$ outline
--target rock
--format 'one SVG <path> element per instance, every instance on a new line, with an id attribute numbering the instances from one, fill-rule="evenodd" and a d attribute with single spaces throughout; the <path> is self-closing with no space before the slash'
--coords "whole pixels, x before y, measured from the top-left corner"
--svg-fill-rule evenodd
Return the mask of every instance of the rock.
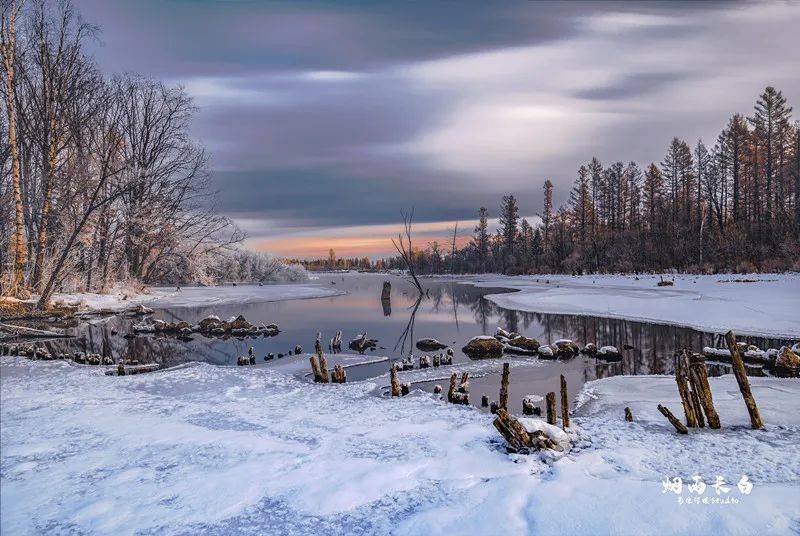
<path id="1" fill-rule="evenodd" d="M 431 352 L 445 349 L 447 346 L 435 339 L 431 338 L 423 338 L 416 341 L 416 348 L 421 351 L 426 352 Z"/>
<path id="2" fill-rule="evenodd" d="M 550 346 L 544 345 L 538 348 L 538 352 L 540 357 L 545 359 L 549 358 L 551 359 L 555 357 L 554 349 Z"/>
<path id="3" fill-rule="evenodd" d="M 599 349 L 597 353 L 597 357 L 607 360 L 618 360 L 622 359 L 622 356 L 615 346 L 608 346 L 604 346 Z"/>
<path id="4" fill-rule="evenodd" d="M 198 325 L 198 330 L 202 332 L 206 332 L 211 331 L 221 326 L 222 322 L 218 316 L 214 315 L 209 315 L 209 316 L 200 321 Z"/>
<path id="5" fill-rule="evenodd" d="M 511 334 L 502 328 L 498 326 L 496 329 L 495 334 L 495 338 L 501 337 L 505 339 L 509 339 L 511 338 Z"/>
<path id="6" fill-rule="evenodd" d="M 528 338 L 518 334 L 517 336 L 508 340 L 504 349 L 506 353 L 522 355 L 536 355 L 540 344 L 536 339 Z"/>
<path id="7" fill-rule="evenodd" d="M 596 345 L 593 343 L 587 343 L 579 352 L 583 354 L 592 356 L 596 354 L 598 350 Z"/>
<path id="8" fill-rule="evenodd" d="M 367 334 L 365 333 L 360 335 L 354 339 L 350 341 L 349 346 L 351 350 L 357 351 L 362 354 L 368 349 L 374 349 L 377 344 L 377 340 L 367 338 Z"/>
<path id="9" fill-rule="evenodd" d="M 126 309 L 126 314 L 130 316 L 140 316 L 152 314 L 154 312 L 153 309 L 147 307 L 141 304 L 136 305 L 132 305 Z"/>
<path id="10" fill-rule="evenodd" d="M 504 346 L 501 342 L 494 337 L 486 336 L 479 336 L 471 339 L 461 350 L 472 359 L 495 358 L 500 358 L 503 352 Z"/>
<path id="11" fill-rule="evenodd" d="M 135 333 L 151 333 L 157 331 L 155 324 L 144 322 L 139 323 L 135 324 L 131 327 Z"/>
<path id="12" fill-rule="evenodd" d="M 301 354 L 302 352 L 302 348 L 299 344 L 295 346 L 294 350 L 294 354 Z"/>
<path id="13" fill-rule="evenodd" d="M 228 323 L 228 327 L 231 331 L 238 330 L 245 330 L 249 331 L 252 326 L 252 324 L 245 319 L 241 314 Z"/>
<path id="14" fill-rule="evenodd" d="M 552 346 L 556 357 L 562 359 L 568 359 L 577 356 L 581 350 L 572 340 L 566 339 L 560 339 L 555 341 Z"/>
<path id="15" fill-rule="evenodd" d="M 775 364 L 776 367 L 795 370 L 800 369 L 800 356 L 794 352 L 788 346 L 783 346 L 780 350 L 777 358 Z"/>

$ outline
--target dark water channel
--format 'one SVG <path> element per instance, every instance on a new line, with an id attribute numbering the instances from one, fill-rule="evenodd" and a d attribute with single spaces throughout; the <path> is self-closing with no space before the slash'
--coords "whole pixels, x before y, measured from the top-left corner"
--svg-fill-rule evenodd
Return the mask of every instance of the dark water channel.
<path id="1" fill-rule="evenodd" d="M 624 354 L 622 361 L 610 362 L 581 356 L 565 361 L 544 361 L 538 366 L 512 368 L 509 405 L 519 412 L 522 396 L 558 390 L 559 374 L 565 374 L 571 395 L 575 395 L 586 381 L 616 375 L 673 374 L 673 350 L 688 347 L 699 351 L 704 346 L 723 346 L 719 335 L 684 328 L 595 317 L 530 313 L 501 309 L 485 298 L 487 294 L 506 292 L 502 289 L 482 288 L 452 281 L 426 280 L 427 294 L 418 304 L 415 289 L 402 278 L 380 274 L 323 274 L 311 284 L 334 288 L 346 294 L 332 297 L 263 303 L 215 305 L 211 307 L 157 309 L 154 318 L 195 323 L 212 313 L 223 319 L 241 314 L 254 324 L 276 323 L 282 332 L 272 337 L 218 339 L 195 334 L 190 342 L 163 335 L 140 335 L 132 339 L 122 338 L 136 320 L 119 316 L 98 320 L 78 328 L 76 338 L 42 343 L 55 352 L 76 351 L 95 352 L 118 359 L 136 359 L 142 363 L 158 362 L 166 367 L 190 361 L 203 361 L 218 365 L 231 365 L 252 346 L 260 366 L 273 366 L 282 360 L 266 361 L 262 358 L 269 353 L 284 354 L 283 360 L 303 360 L 307 365 L 307 357 L 288 356 L 289 352 L 299 343 L 306 352 L 313 351 L 317 330 L 327 342 L 337 330 L 342 330 L 345 353 L 350 339 L 366 331 L 370 338 L 378 339 L 378 347 L 366 354 L 397 359 L 407 356 L 417 338 L 432 337 L 452 346 L 455 352 L 453 366 L 440 370 L 443 378 L 471 360 L 459 350 L 467 340 L 476 335 L 493 334 L 497 326 L 535 338 L 545 345 L 563 337 L 581 344 L 614 345 Z M 497 399 L 499 374 L 492 372 L 470 380 L 471 401 L 479 405 L 481 392 Z M 390 363 L 382 362 L 347 368 L 348 382 L 386 374 Z M 762 348 L 780 347 L 785 341 L 745 337 L 741 338 Z M 388 308 L 380 299 L 382 284 L 386 279 L 392 282 L 391 304 Z M 413 386 L 431 391 L 437 382 L 447 389 L 446 381 L 419 382 Z M 729 372 L 729 366 L 710 364 L 709 373 L 717 375 Z M 413 349 L 416 357 L 423 353 Z"/>

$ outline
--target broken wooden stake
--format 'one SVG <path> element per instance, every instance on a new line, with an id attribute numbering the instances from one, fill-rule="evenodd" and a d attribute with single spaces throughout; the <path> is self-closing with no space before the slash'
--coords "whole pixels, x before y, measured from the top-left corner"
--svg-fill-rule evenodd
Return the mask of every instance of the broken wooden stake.
<path id="1" fill-rule="evenodd" d="M 739 386 L 740 391 L 743 397 L 749 413 L 752 429 L 758 429 L 763 428 L 763 422 L 751 391 L 749 382 L 741 355 L 738 348 L 733 331 L 728 331 L 725 336 L 728 345 L 730 350 L 733 366 L 733 370 Z"/>
<path id="2" fill-rule="evenodd" d="M 693 354 L 689 359 L 689 374 L 692 385 L 697 393 L 707 421 L 710 428 L 715 429 L 720 429 L 720 420 L 713 403 L 713 399 L 709 383 L 704 359 L 702 355 L 698 354 Z"/>
<path id="3" fill-rule="evenodd" d="M 391 393 L 391 397 L 397 397 L 401 396 L 401 386 L 397 376 L 397 368 L 395 364 L 393 364 L 390 369 Z"/>
<path id="4" fill-rule="evenodd" d="M 569 403 L 566 380 L 563 374 L 560 375 L 561 397 L 561 404 L 562 424 L 564 429 L 568 428 L 570 424 L 569 413 Z"/>
<path id="5" fill-rule="evenodd" d="M 555 392 L 548 392 L 546 396 L 547 423 L 555 425 L 557 421 L 556 412 Z"/>
<path id="6" fill-rule="evenodd" d="M 442 392 L 442 386 L 438 384 L 434 386 L 434 391 L 433 389 L 434 394 L 441 394 Z"/>
<path id="7" fill-rule="evenodd" d="M 313 355 L 309 357 L 314 379 L 314 382 L 318 383 L 322 383 L 322 375 L 319 363 L 318 364 L 317 355 Z"/>
<path id="8" fill-rule="evenodd" d="M 341 384 L 346 383 L 346 372 L 344 368 L 341 364 L 337 364 L 334 368 L 333 373 L 333 382 Z"/>
<path id="9" fill-rule="evenodd" d="M 678 433 L 683 434 L 687 434 L 688 430 L 686 426 L 674 416 L 670 410 L 663 406 L 659 404 L 658 409 L 669 421 L 675 428 Z"/>
<path id="10" fill-rule="evenodd" d="M 629 407 L 625 407 L 624 412 L 625 410 L 625 420 L 628 422 L 633 422 L 633 416 L 631 411 Z"/>
<path id="11" fill-rule="evenodd" d="M 499 397 L 499 407 L 507 410 L 508 396 L 509 370 L 509 363 L 503 363 L 501 382 L 500 392 Z"/>
<path id="12" fill-rule="evenodd" d="M 483 394 L 481 398 L 481 406 L 484 407 L 488 407 L 489 405 L 489 399 L 487 395 Z"/>

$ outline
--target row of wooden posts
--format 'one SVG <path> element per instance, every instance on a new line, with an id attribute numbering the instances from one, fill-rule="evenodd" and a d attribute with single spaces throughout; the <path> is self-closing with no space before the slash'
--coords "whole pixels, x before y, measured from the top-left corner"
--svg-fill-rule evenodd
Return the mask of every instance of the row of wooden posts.
<path id="1" fill-rule="evenodd" d="M 719 429 L 721 425 L 718 413 L 715 408 L 707 374 L 704 357 L 700 354 L 690 354 L 686 349 L 676 355 L 675 375 L 686 423 L 681 422 L 669 409 L 660 404 L 656 407 L 675 428 L 679 434 L 688 434 L 688 428 L 702 428 L 707 424 L 710 429 Z M 724 336 L 730 351 L 734 374 L 749 414 L 752 428 L 759 429 L 763 427 L 763 422 L 751 391 L 743 360 L 734 333 L 730 331 Z M 632 420 L 630 409 L 626 407 L 626 420 Z"/>

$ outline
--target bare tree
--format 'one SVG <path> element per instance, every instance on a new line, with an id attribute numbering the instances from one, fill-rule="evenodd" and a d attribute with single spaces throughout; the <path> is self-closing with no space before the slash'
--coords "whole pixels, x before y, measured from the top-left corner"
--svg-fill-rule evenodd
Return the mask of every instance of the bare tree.
<path id="1" fill-rule="evenodd" d="M 416 275 L 413 260 L 412 231 L 412 224 L 414 211 L 413 207 L 410 212 L 401 211 L 404 224 L 404 234 L 398 234 L 397 242 L 392 238 L 392 242 L 402 259 L 419 293 L 423 295 L 424 291 Z"/>

